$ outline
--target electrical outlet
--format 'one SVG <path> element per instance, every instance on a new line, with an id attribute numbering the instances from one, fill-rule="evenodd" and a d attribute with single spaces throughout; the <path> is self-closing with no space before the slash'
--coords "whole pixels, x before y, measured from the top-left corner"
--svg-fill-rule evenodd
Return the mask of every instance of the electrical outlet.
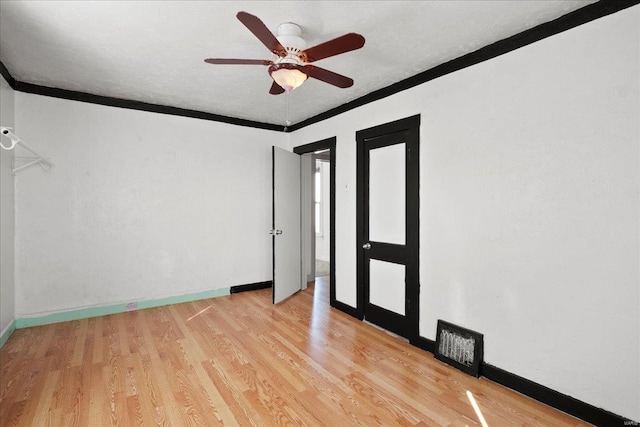
<path id="1" fill-rule="evenodd" d="M 128 303 L 127 306 L 126 311 L 133 311 L 137 310 L 138 306 L 137 302 L 130 302 L 132 303 Z"/>

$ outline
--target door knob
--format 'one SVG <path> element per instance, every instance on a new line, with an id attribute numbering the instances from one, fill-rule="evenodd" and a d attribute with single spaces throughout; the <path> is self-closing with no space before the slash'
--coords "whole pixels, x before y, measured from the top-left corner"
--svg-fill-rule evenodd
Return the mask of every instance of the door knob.
<path id="1" fill-rule="evenodd" d="M 282 230 L 272 229 L 273 230 L 269 230 L 269 234 L 272 235 L 280 235 L 282 234 Z"/>
<path id="2" fill-rule="evenodd" d="M 364 249 L 367 250 L 371 248 L 371 244 L 368 242 L 362 245 L 363 250 Z"/>

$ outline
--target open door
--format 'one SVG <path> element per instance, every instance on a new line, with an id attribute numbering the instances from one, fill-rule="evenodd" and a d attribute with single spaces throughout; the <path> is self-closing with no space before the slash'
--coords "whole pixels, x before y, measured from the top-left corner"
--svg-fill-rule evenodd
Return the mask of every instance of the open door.
<path id="1" fill-rule="evenodd" d="M 300 197 L 300 155 L 276 147 L 272 147 L 272 229 L 273 267 L 273 303 L 276 304 L 288 298 L 302 288 L 301 259 L 301 237 L 300 232 L 301 226 Z"/>

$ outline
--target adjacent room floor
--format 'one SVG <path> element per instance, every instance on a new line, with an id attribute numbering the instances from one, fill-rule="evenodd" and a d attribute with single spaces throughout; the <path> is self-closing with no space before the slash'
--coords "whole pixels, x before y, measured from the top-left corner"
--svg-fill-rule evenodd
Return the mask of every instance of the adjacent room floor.
<path id="1" fill-rule="evenodd" d="M 107 316 L 16 330 L 0 351 L 0 426 L 145 426 L 284 425 L 328 426 L 364 425 L 471 426 L 481 425 L 480 416 L 491 426 L 580 426 L 586 424 L 487 380 L 470 377 L 434 359 L 433 355 L 328 306 L 328 279 L 319 278 L 315 285 L 272 307 L 270 289 Z M 474 409 L 473 401 L 477 403 L 481 416 Z"/>

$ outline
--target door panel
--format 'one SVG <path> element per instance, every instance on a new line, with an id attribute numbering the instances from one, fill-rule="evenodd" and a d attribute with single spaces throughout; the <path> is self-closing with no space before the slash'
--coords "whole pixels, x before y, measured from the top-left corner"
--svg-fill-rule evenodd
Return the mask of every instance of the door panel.
<path id="1" fill-rule="evenodd" d="M 370 303 L 385 309 L 401 315 L 405 315 L 405 301 L 406 297 L 405 286 L 405 266 L 402 264 L 397 264 L 374 259 L 370 259 L 369 298 Z"/>
<path id="2" fill-rule="evenodd" d="M 418 336 L 419 266 L 419 115 L 357 132 L 357 202 L 358 272 L 358 310 L 366 320 L 412 340 Z"/>
<path id="3" fill-rule="evenodd" d="M 273 304 L 279 303 L 302 288 L 301 260 L 300 211 L 300 156 L 276 147 L 272 147 L 273 197 L 272 243 L 273 251 Z"/>
<path id="4" fill-rule="evenodd" d="M 404 143 L 392 145 L 369 150 L 369 239 L 373 241 L 405 245 L 406 208 L 405 197 L 405 179 L 406 175 L 405 158 L 406 147 Z"/>

